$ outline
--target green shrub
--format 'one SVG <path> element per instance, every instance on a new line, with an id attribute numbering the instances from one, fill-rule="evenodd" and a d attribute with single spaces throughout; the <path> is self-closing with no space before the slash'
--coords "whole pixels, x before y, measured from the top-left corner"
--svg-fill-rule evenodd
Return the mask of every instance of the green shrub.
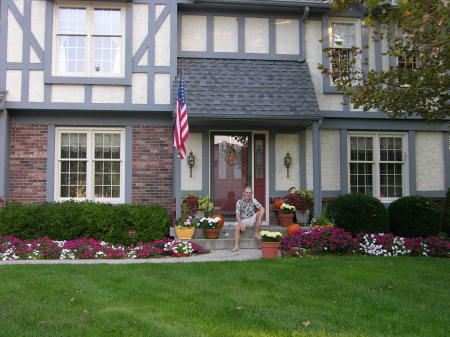
<path id="1" fill-rule="evenodd" d="M 442 227 L 441 231 L 445 233 L 447 237 L 450 237 L 450 187 L 447 191 L 446 197 L 444 201 L 443 210 L 442 223 Z"/>
<path id="2" fill-rule="evenodd" d="M 349 194 L 338 197 L 327 204 L 327 217 L 333 220 L 336 226 L 344 229 L 354 234 L 359 233 L 385 233 L 389 231 L 389 220 L 386 208 L 384 206 L 378 199 L 370 196 L 359 194 Z"/>
<path id="3" fill-rule="evenodd" d="M 139 242 L 148 242 L 158 240 L 168 236 L 169 219 L 166 210 L 156 205 L 114 205 L 101 203 L 68 201 L 61 203 L 48 203 L 27 205 L 18 203 L 8 203 L 0 213 L 0 236 L 10 235 L 23 239 L 32 239 L 46 236 L 55 240 L 70 240 L 84 237 L 88 237 L 113 243 L 129 244 Z M 128 230 L 136 230 L 136 236 L 129 237 Z"/>
<path id="4" fill-rule="evenodd" d="M 394 235 L 406 237 L 424 237 L 438 234 L 441 226 L 441 222 L 440 213 L 435 203 L 427 198 L 419 196 L 407 196 L 398 199 L 391 204 L 388 211 L 389 213 L 391 229 Z"/>

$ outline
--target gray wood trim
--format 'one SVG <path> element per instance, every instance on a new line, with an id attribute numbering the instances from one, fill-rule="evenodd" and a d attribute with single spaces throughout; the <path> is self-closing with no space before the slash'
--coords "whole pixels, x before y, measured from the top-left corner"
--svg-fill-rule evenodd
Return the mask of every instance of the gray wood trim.
<path id="1" fill-rule="evenodd" d="M 323 119 L 323 127 L 330 129 L 340 129 L 371 130 L 394 130 L 401 131 L 412 130 L 435 131 L 448 131 L 447 123 L 445 122 L 428 123 L 422 120 L 407 119 L 392 119 L 386 118 L 378 119 L 360 118 L 356 116 L 351 118 L 342 118 L 342 115 L 336 113 L 336 118 L 327 118 Z M 363 114 L 363 111 L 358 113 Z"/>
<path id="2" fill-rule="evenodd" d="M 349 193 L 348 170 L 348 130 L 346 129 L 341 129 L 340 132 L 340 172 L 341 194 L 345 194 Z"/>
<path id="3" fill-rule="evenodd" d="M 299 155 L 300 161 L 299 159 L 300 169 L 300 189 L 305 189 L 307 188 L 307 184 L 306 163 L 306 132 L 307 131 L 303 130 L 299 132 Z"/>
<path id="4" fill-rule="evenodd" d="M 209 146 L 210 146 L 209 140 L 210 140 L 209 136 L 209 132 L 202 132 L 202 194 L 205 195 L 209 196 L 210 194 L 210 188 L 209 184 L 210 174 L 210 150 Z"/>
<path id="5" fill-rule="evenodd" d="M 408 130 L 408 161 L 409 183 L 409 195 L 416 195 L 416 146 L 415 148 L 416 140 L 416 134 L 414 130 L 410 130 L 409 132 Z"/>
<path id="6" fill-rule="evenodd" d="M 125 187 L 124 185 L 125 192 L 124 199 L 125 203 L 130 204 L 132 203 L 132 171 L 133 161 L 132 157 L 133 151 L 133 126 L 126 126 L 125 129 L 125 173 L 124 171 L 125 177 Z"/>
<path id="7" fill-rule="evenodd" d="M 305 43 L 304 24 L 301 17 L 290 15 L 276 15 L 270 14 L 264 15 L 252 14 L 248 12 L 227 12 L 196 11 L 192 12 L 179 12 L 178 17 L 179 23 L 182 20 L 181 15 L 202 15 L 206 16 L 207 22 L 207 50 L 203 52 L 201 51 L 182 51 L 181 46 L 182 30 L 180 25 L 178 32 L 178 54 L 180 57 L 201 58 L 219 58 L 242 59 L 275 60 L 279 60 L 304 61 L 305 47 Z M 213 20 L 214 16 L 232 16 L 237 17 L 238 23 L 238 52 L 214 52 L 213 47 Z M 255 53 L 245 53 L 245 17 L 267 18 L 269 22 L 269 52 L 265 54 Z M 299 33 L 300 41 L 299 45 L 300 49 L 299 54 L 294 55 L 284 54 L 276 54 L 276 44 L 275 19 L 286 18 L 299 20 Z"/>
<path id="8" fill-rule="evenodd" d="M 48 132 L 47 155 L 47 168 L 46 191 L 46 201 L 51 202 L 55 201 L 54 195 L 55 177 L 55 159 L 56 161 L 55 154 L 55 124 L 48 124 Z"/>
<path id="9" fill-rule="evenodd" d="M 446 192 L 445 190 L 441 191 L 437 190 L 432 190 L 434 191 L 417 191 L 416 195 L 422 196 L 430 198 L 443 198 L 446 196 Z"/>
<path id="10" fill-rule="evenodd" d="M 9 160 L 10 138 L 10 121 L 9 114 L 7 110 L 0 110 L 0 196 L 2 196 L 5 202 L 8 200 L 9 184 Z"/>
<path id="11" fill-rule="evenodd" d="M 321 161 L 320 138 L 320 121 L 314 121 L 312 127 L 312 131 L 313 163 L 313 183 L 314 205 L 314 217 L 319 217 L 322 213 L 322 201 L 321 178 Z"/>
<path id="12" fill-rule="evenodd" d="M 449 135 L 450 133 L 448 131 L 443 133 L 443 139 L 444 155 L 444 159 L 445 179 L 445 188 L 448 189 L 450 188 L 450 154 L 449 139 Z"/>
<path id="13" fill-rule="evenodd" d="M 5 89 L 6 87 L 6 73 L 7 51 L 7 44 L 8 22 L 7 18 L 8 14 L 8 1 L 0 1 L 0 90 Z"/>
<path id="14" fill-rule="evenodd" d="M 275 133 L 273 132 L 269 132 L 268 138 L 269 142 L 269 159 L 268 157 L 269 163 L 269 172 L 268 176 L 269 190 L 269 197 L 277 197 L 279 192 L 275 191 L 275 179 L 276 175 L 275 168 Z"/>

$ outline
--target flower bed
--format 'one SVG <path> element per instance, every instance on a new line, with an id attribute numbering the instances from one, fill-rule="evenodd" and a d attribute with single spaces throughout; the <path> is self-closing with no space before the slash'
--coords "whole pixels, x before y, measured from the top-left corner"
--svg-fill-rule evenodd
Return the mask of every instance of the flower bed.
<path id="1" fill-rule="evenodd" d="M 349 254 L 360 253 L 365 255 L 386 256 L 398 256 L 402 255 L 419 256 L 450 257 L 450 243 L 435 236 L 424 238 L 419 237 L 415 238 L 404 238 L 396 236 L 390 233 L 370 234 L 359 234 L 355 237 L 350 233 L 336 227 L 328 228 L 317 228 L 302 230 L 290 235 L 285 236 L 281 238 L 281 244 L 280 248 L 283 255 L 300 256 L 311 253 L 334 253 Z"/>
<path id="2" fill-rule="evenodd" d="M 54 241 L 46 237 L 33 240 L 23 240 L 10 236 L 0 237 L 0 260 L 24 260 L 57 259 L 61 260 L 84 259 L 123 259 L 128 258 L 132 259 L 161 257 L 162 256 L 170 256 L 177 257 L 208 253 L 208 251 L 190 241 L 184 242 L 167 239 L 146 243 L 139 243 L 135 245 L 126 246 L 120 245 L 114 245 L 101 241 L 89 238 L 85 238 L 67 241 Z"/>

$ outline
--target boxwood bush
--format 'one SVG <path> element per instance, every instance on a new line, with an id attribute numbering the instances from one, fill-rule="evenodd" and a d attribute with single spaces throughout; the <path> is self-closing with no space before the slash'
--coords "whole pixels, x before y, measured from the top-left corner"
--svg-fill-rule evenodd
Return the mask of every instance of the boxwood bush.
<path id="1" fill-rule="evenodd" d="M 419 196 L 410 196 L 400 198 L 392 203 L 389 208 L 389 213 L 391 228 L 393 234 L 405 237 L 424 237 L 438 234 L 441 226 L 441 221 L 440 212 L 436 204 L 431 200 L 427 198 Z"/>
<path id="2" fill-rule="evenodd" d="M 333 220 L 336 226 L 344 229 L 354 234 L 359 233 L 385 233 L 389 231 L 389 220 L 386 208 L 384 206 L 379 200 L 373 197 L 361 194 L 349 194 L 338 197 L 327 204 L 327 217 Z"/>
<path id="3" fill-rule="evenodd" d="M 27 204 L 13 203 L 8 203 L 0 213 L 0 236 L 11 235 L 24 240 L 47 236 L 54 240 L 70 240 L 84 237 L 88 237 L 113 243 L 129 244 L 139 242 L 148 242 L 158 240 L 168 236 L 169 220 L 166 210 L 157 205 L 114 205 L 101 203 L 68 201 L 60 203 Z M 131 238 L 128 234 L 128 230 L 136 230 L 136 235 Z"/>

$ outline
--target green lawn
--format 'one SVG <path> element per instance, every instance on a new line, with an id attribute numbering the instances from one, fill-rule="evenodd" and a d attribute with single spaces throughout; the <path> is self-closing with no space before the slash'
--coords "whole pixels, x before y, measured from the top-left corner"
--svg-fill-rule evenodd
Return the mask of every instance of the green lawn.
<path id="1" fill-rule="evenodd" d="M 450 333 L 450 259 L 401 257 L 393 258 L 355 256 L 324 256 L 299 259 L 292 258 L 242 262 L 117 265 L 36 265 L 0 266 L 0 336 L 56 336 L 60 337 L 139 336 L 243 336 L 311 336 L 318 337 L 329 336 L 448 337 Z M 309 320 L 312 324 L 306 328 L 300 324 Z"/>

